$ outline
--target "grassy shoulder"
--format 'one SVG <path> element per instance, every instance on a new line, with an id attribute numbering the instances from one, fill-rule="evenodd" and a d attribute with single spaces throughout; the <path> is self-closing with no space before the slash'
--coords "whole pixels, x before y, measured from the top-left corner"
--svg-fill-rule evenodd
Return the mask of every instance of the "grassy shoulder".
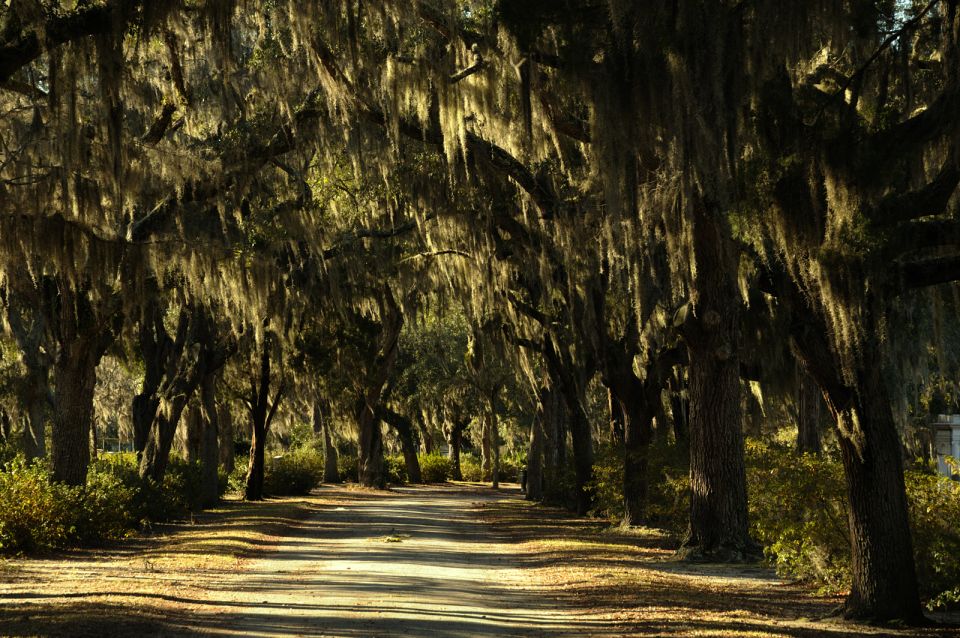
<path id="1" fill-rule="evenodd" d="M 669 535 L 657 529 L 626 529 L 610 527 L 595 520 L 572 517 L 560 510 L 507 498 L 481 506 L 481 517 L 498 533 L 511 539 L 531 585 L 540 588 L 544 595 L 560 601 L 581 613 L 617 626 L 624 635 L 748 636 L 852 636 L 857 635 L 960 636 L 960 628 L 937 627 L 903 630 L 856 625 L 824 618 L 840 604 L 840 597 L 823 595 L 810 585 L 778 578 L 773 570 L 764 567 L 693 564 L 672 561 L 674 543 Z M 959 619 L 943 616 L 940 620 L 954 622 Z"/>

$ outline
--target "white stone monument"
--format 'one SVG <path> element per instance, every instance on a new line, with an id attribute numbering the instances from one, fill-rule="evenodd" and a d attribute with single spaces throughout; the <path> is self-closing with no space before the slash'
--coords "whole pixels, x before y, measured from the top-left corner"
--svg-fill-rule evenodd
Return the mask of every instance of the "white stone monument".
<path id="1" fill-rule="evenodd" d="M 947 477 L 954 474 L 945 461 L 945 457 L 949 456 L 960 461 L 960 414 L 938 415 L 934 423 L 935 437 L 935 447 L 938 470 Z"/>

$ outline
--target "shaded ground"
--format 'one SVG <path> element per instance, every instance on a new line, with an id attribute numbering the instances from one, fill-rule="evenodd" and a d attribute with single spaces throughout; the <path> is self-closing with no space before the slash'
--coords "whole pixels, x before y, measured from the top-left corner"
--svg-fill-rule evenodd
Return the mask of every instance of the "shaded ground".
<path id="1" fill-rule="evenodd" d="M 594 521 L 572 517 L 561 511 L 510 498 L 484 505 L 482 518 L 508 535 L 517 562 L 526 565 L 526 579 L 545 588 L 568 608 L 577 609 L 578 614 L 591 617 L 597 626 L 619 628 L 612 635 L 701 636 L 960 636 L 960 617 L 953 615 L 938 616 L 939 626 L 909 630 L 856 624 L 825 618 L 842 603 L 840 598 L 821 596 L 806 586 L 777 578 L 772 570 L 754 566 L 692 564 L 671 561 L 673 550 L 669 540 L 656 530 L 604 530 Z"/>
<path id="2" fill-rule="evenodd" d="M 164 528 L 152 536 L 125 542 L 118 549 L 0 562 L 0 634 L 16 636 L 172 636 L 189 634 L 267 636 L 502 636 L 747 635 L 751 636 L 878 635 L 960 635 L 960 630 L 934 629 L 904 632 L 810 620 L 826 614 L 837 602 L 776 579 L 767 569 L 680 565 L 665 560 L 670 554 L 656 533 L 638 536 L 599 532 L 597 524 L 518 500 L 516 492 L 447 486 L 376 492 L 326 487 L 310 498 L 278 500 L 260 504 L 231 503 L 185 526 Z"/>

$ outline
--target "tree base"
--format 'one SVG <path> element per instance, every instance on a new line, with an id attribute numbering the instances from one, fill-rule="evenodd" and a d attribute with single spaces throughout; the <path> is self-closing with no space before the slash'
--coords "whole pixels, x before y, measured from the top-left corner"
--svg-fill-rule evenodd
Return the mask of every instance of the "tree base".
<path id="1" fill-rule="evenodd" d="M 751 540 L 747 542 L 722 544 L 715 546 L 708 546 L 701 544 L 692 544 L 684 543 L 674 555 L 673 560 L 685 562 L 739 564 L 756 563 L 763 559 L 763 553 L 762 548 Z"/>
<path id="2" fill-rule="evenodd" d="M 858 605 L 849 600 L 832 611 L 826 618 L 838 619 L 852 623 L 874 626 L 895 627 L 929 627 L 939 625 L 934 621 L 928 618 L 920 611 L 898 615 L 896 610 L 888 607 L 880 610 L 864 605 Z"/>

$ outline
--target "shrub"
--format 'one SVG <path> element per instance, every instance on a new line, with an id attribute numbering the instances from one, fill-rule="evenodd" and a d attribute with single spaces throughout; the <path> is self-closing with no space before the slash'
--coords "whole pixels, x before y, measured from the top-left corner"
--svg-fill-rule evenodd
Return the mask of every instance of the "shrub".
<path id="1" fill-rule="evenodd" d="M 28 464 L 23 457 L 17 457 L 5 465 L 0 474 L 0 550 L 4 553 L 16 553 L 61 547 L 68 544 L 74 532 L 69 511 L 71 505 L 77 498 L 78 489 L 50 483 L 50 473 L 40 464 Z"/>
<path id="2" fill-rule="evenodd" d="M 267 459 L 264 478 L 264 489 L 265 493 L 276 496 L 297 495 L 307 495 L 321 483 L 323 475 L 323 456 L 312 447 L 303 447 L 293 450 L 278 458 Z"/>
<path id="3" fill-rule="evenodd" d="M 358 457 L 354 454 L 343 454 L 338 457 L 338 472 L 340 480 L 346 482 L 356 482 L 358 479 Z"/>
<path id="4" fill-rule="evenodd" d="M 49 470 L 40 463 L 29 464 L 21 457 L 17 457 L 0 471 L 0 552 L 7 553 L 29 552 L 81 545 L 94 545 L 128 536 L 136 528 L 138 521 L 134 506 L 135 490 L 119 478 L 108 473 L 91 471 L 86 486 L 70 486 L 52 482 Z"/>
<path id="5" fill-rule="evenodd" d="M 834 458 L 799 455 L 789 445 L 767 444 L 749 441 L 747 445 L 748 481 L 753 532 L 779 573 L 816 582 L 831 590 L 842 590 L 850 584 L 850 551 L 847 525 L 845 486 L 842 464 Z M 904 472 L 918 577 L 922 593 L 930 609 L 956 605 L 960 600 L 960 531 L 956 526 L 960 516 L 960 485 L 923 465 Z"/>
<path id="6" fill-rule="evenodd" d="M 660 527 L 678 537 L 684 533 L 688 522 L 689 502 L 689 489 L 688 466 L 685 450 L 679 446 L 663 442 L 656 442 L 650 446 L 648 461 L 648 488 L 647 521 L 650 525 Z M 595 507 L 592 514 L 607 518 L 612 521 L 622 519 L 624 515 L 623 492 L 623 451 L 620 447 L 608 444 L 598 449 L 593 470 L 593 479 L 589 486 L 595 491 Z"/>
<path id="7" fill-rule="evenodd" d="M 922 590 L 930 599 L 927 606 L 931 609 L 960 607 L 960 530 L 957 526 L 960 521 L 960 484 L 939 474 L 931 467 L 922 467 L 905 472 L 907 494 L 910 504 L 911 523 L 918 575 Z"/>
<path id="8" fill-rule="evenodd" d="M 838 462 L 815 456 L 797 454 L 789 444 L 764 443 L 750 440 L 746 445 L 747 478 L 752 532 L 757 541 L 764 545 L 767 558 L 780 574 L 821 583 L 826 589 L 838 591 L 849 582 L 850 555 L 843 470 Z"/>
<path id="9" fill-rule="evenodd" d="M 404 458 L 402 455 L 390 455 L 385 457 L 385 467 L 387 474 L 387 479 L 389 483 L 397 485 L 402 485 L 408 482 L 408 475 Z"/>
<path id="10" fill-rule="evenodd" d="M 477 482 L 483 481 L 483 473 L 481 467 L 480 461 L 474 454 L 461 454 L 461 471 L 464 481 Z"/>
<path id="11" fill-rule="evenodd" d="M 74 495 L 76 500 L 71 505 L 71 510 L 75 514 L 73 522 L 74 535 L 71 540 L 82 545 L 95 545 L 129 536 L 138 527 L 140 520 L 137 514 L 136 502 L 137 490 L 117 477 L 106 472 L 89 472 L 85 488 L 77 489 Z"/>
<path id="12" fill-rule="evenodd" d="M 422 454 L 418 457 L 420 465 L 422 479 L 424 483 L 442 483 L 447 481 L 450 477 L 452 470 L 452 462 L 446 457 L 437 453 Z"/>
<path id="13" fill-rule="evenodd" d="M 500 480 L 504 482 L 519 482 L 519 477 L 520 471 L 526 468 L 526 455 L 523 453 L 514 453 L 516 454 L 503 455 L 500 460 Z"/>

